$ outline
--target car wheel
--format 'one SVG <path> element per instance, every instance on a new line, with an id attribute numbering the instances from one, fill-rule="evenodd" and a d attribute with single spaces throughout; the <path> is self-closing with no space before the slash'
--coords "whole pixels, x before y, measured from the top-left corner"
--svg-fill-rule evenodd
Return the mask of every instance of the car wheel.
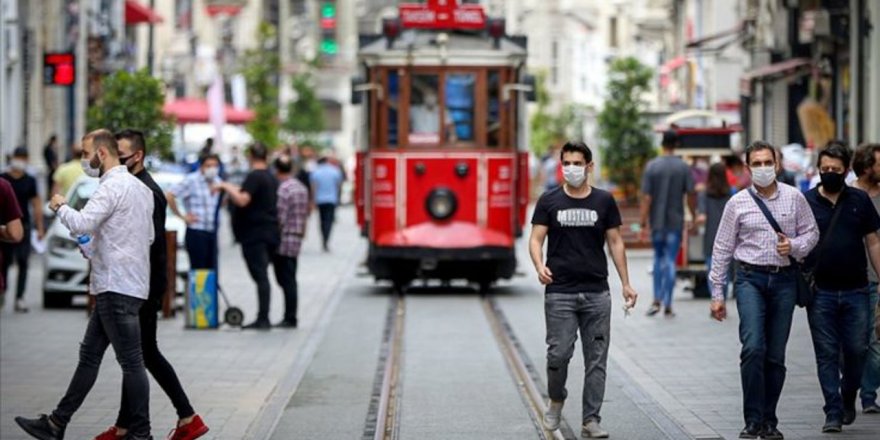
<path id="1" fill-rule="evenodd" d="M 67 292 L 47 291 L 43 291 L 43 305 L 45 309 L 54 308 L 70 308 L 73 294 Z"/>

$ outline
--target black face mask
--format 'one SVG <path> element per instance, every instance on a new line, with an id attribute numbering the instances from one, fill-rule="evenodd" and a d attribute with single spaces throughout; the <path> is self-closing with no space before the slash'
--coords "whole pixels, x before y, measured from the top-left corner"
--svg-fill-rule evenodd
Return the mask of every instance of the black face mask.
<path id="1" fill-rule="evenodd" d="M 823 188 L 828 192 L 834 194 L 838 193 L 842 190 L 845 183 L 845 174 L 830 172 L 822 173 L 821 172 L 820 177 Z"/>

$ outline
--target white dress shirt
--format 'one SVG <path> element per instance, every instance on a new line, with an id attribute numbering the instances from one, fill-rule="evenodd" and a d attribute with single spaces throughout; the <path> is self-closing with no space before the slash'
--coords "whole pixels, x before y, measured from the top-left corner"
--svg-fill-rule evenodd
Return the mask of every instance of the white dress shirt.
<path id="1" fill-rule="evenodd" d="M 90 294 L 97 295 L 108 291 L 143 299 L 148 299 L 150 271 L 149 248 L 154 239 L 154 229 L 152 223 L 153 195 L 149 188 L 128 172 L 124 164 L 108 170 L 101 178 L 98 188 L 80 212 L 64 205 L 57 212 L 59 220 L 76 236 L 86 234 L 91 236 L 91 269 Z"/>

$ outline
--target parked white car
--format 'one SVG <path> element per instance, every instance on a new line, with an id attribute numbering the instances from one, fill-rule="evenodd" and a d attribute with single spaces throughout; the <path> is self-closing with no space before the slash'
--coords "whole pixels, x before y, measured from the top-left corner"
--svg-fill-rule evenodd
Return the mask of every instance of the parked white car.
<path id="1" fill-rule="evenodd" d="M 88 280 L 88 263 L 78 250 L 77 243 L 68 230 L 60 221 L 52 221 L 45 238 L 47 247 L 44 257 L 43 302 L 45 308 L 70 306 L 73 296 L 87 294 Z M 176 292 L 181 295 L 185 289 L 185 281 L 189 268 L 189 262 L 184 243 L 186 226 L 183 220 L 174 215 L 169 209 L 166 214 L 165 230 L 177 232 L 176 273 Z M 98 186 L 98 178 L 82 177 L 75 183 L 66 196 L 69 206 L 78 210 L 83 208 Z M 161 172 L 152 174 L 155 181 L 164 191 L 183 179 L 185 175 Z"/>

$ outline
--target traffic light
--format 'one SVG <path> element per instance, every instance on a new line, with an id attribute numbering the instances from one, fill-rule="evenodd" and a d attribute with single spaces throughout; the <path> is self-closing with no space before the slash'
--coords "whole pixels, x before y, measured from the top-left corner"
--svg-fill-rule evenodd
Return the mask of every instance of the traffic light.
<path id="1" fill-rule="evenodd" d="M 321 39 L 320 46 L 320 53 L 326 57 L 332 57 L 338 54 L 339 50 L 339 46 L 336 33 L 337 27 L 337 6 L 335 0 L 326 0 L 321 3 L 320 14 Z"/>

